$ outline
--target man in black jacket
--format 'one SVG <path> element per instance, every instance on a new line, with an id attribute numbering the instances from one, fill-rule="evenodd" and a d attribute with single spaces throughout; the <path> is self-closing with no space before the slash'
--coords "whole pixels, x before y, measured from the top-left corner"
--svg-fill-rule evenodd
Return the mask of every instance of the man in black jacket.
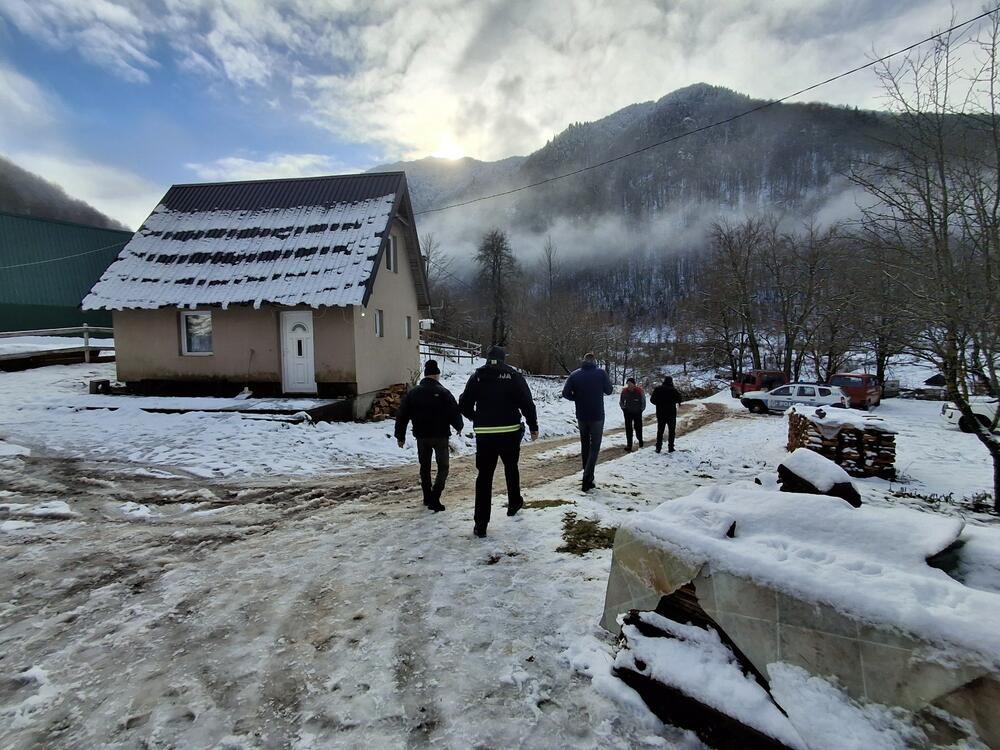
<path id="1" fill-rule="evenodd" d="M 491 513 L 492 483 L 498 460 L 503 462 L 508 494 L 507 516 L 514 516 L 524 504 L 521 495 L 518 463 L 521 443 L 524 432 L 523 415 L 533 440 L 538 438 L 537 412 L 527 383 L 521 374 L 505 363 L 505 350 L 495 345 L 488 351 L 486 364 L 474 372 L 459 400 L 461 413 L 472 421 L 476 439 L 476 466 L 478 471 L 475 496 L 474 532 L 477 537 L 485 537 Z"/>
<path id="2" fill-rule="evenodd" d="M 460 411 L 453 395 L 439 382 L 440 370 L 436 360 L 427 360 L 424 369 L 424 379 L 404 396 L 396 417 L 395 436 L 400 447 L 405 445 L 407 423 L 413 421 L 413 436 L 416 438 L 424 505 L 437 513 L 446 509 L 440 501 L 449 472 L 449 439 L 451 426 L 460 434 L 464 425 Z M 431 481 L 431 461 L 432 455 L 436 458 L 437 472 L 433 485 Z"/>
<path id="3" fill-rule="evenodd" d="M 674 386 L 672 377 L 666 375 L 662 384 L 654 389 L 650 397 L 650 402 L 656 406 L 657 424 L 656 452 L 660 453 L 662 448 L 664 428 L 668 427 L 668 452 L 674 452 L 674 447 L 676 428 L 677 406 L 683 400 L 680 394 Z"/>

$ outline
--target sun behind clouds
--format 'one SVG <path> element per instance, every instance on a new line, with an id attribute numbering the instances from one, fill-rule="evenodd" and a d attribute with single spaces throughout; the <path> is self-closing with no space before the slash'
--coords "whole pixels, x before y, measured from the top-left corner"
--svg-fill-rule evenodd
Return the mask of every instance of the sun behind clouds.
<path id="1" fill-rule="evenodd" d="M 436 151 L 431 154 L 432 156 L 451 160 L 456 160 L 464 157 L 465 153 L 463 149 L 452 136 L 449 135 L 444 137 L 439 141 L 439 145 Z"/>

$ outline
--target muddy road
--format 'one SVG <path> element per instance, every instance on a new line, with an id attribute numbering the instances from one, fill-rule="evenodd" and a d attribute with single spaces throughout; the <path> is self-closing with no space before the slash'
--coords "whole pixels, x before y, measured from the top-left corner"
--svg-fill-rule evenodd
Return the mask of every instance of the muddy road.
<path id="1" fill-rule="evenodd" d="M 473 455 L 454 459 L 442 515 L 422 510 L 415 465 L 328 478 L 211 481 L 153 476 L 132 467 L 44 458 L 10 459 L 0 463 L 0 567 L 0 745 L 6 748 L 341 747 L 623 747 L 641 745 L 650 728 L 623 720 L 618 707 L 568 671 L 562 653 L 583 637 L 593 637 L 607 573 L 607 553 L 580 558 L 559 554 L 561 509 L 523 512 L 511 520 L 496 512 L 488 540 L 472 540 Z M 576 438 L 525 443 L 520 472 L 528 500 L 561 497 L 578 489 L 579 456 L 567 454 Z M 723 406 L 682 407 L 679 436 L 727 416 Z M 606 432 L 601 462 L 624 456 L 622 430 Z M 600 489 L 584 500 L 600 505 Z M 497 495 L 505 493 L 498 470 Z"/>

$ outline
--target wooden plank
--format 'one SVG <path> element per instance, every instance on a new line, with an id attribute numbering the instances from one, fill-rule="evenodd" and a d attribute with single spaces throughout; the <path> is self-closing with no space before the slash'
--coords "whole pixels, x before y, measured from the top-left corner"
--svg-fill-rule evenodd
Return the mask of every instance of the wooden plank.
<path id="1" fill-rule="evenodd" d="M 111 351 L 114 347 L 100 346 L 81 346 L 56 349 L 47 349 L 26 351 L 8 354 L 0 354 L 0 360 L 15 360 L 22 359 L 43 358 L 49 356 L 56 356 L 76 353 L 85 354 L 89 352 Z"/>

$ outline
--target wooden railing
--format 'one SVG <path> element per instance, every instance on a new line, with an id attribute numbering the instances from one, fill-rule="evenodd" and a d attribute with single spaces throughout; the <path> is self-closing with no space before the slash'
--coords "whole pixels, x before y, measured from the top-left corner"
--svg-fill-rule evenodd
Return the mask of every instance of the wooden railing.
<path id="1" fill-rule="evenodd" d="M 435 331 L 423 330 L 419 333 L 422 346 L 431 354 L 458 360 L 468 359 L 473 362 L 481 357 L 482 347 L 479 343 L 450 336 Z"/>
<path id="2" fill-rule="evenodd" d="M 83 353 L 84 361 L 89 363 L 93 352 L 99 353 L 109 348 L 105 345 L 90 345 L 91 336 L 104 336 L 113 337 L 114 329 L 109 327 L 100 327 L 84 324 L 76 327 L 0 332 L 0 339 L 30 336 L 83 336 L 83 346 L 78 346 L 54 348 L 43 348 L 6 354 L 0 354 L 0 360 L 25 359 L 33 357 L 79 353 Z"/>

